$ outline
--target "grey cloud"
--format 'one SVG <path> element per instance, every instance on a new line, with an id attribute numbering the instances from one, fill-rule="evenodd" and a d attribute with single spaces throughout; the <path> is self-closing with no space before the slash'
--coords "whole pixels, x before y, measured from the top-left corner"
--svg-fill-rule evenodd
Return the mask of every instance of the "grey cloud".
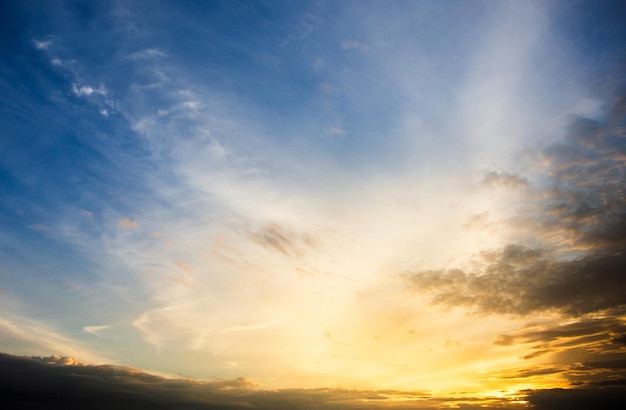
<path id="1" fill-rule="evenodd" d="M 553 374 L 557 374 L 565 372 L 570 368 L 567 366 L 535 366 L 516 371 L 502 376 L 503 379 L 522 379 L 535 376 L 539 376 Z"/>
<path id="2" fill-rule="evenodd" d="M 525 379 L 550 375 L 560 375 L 563 379 L 567 380 L 571 386 L 579 388 L 583 386 L 590 388 L 597 386 L 610 385 L 617 380 L 626 380 L 626 360 L 616 355 L 614 359 L 568 363 L 536 365 L 504 371 L 496 374 L 492 374 L 491 377 L 503 380 L 515 380 L 522 381 Z M 595 357 L 605 357 L 599 354 Z"/>
<path id="3" fill-rule="evenodd" d="M 542 356 L 548 353 L 552 352 L 552 350 L 550 349 L 544 349 L 542 350 L 537 350 L 529 354 L 522 357 L 523 359 L 528 360 L 533 359 L 537 357 Z"/>
<path id="4" fill-rule="evenodd" d="M 520 214 L 513 220 L 514 228 L 521 232 L 525 244 L 515 243 L 477 255 L 470 269 L 440 269 L 407 272 L 404 276 L 415 290 L 433 295 L 433 303 L 449 306 L 461 306 L 483 313 L 527 315 L 539 311 L 559 311 L 568 316 L 576 316 L 601 311 L 626 312 L 626 172 L 626 119 L 622 114 L 626 94 L 616 100 L 613 110 L 604 122 L 580 118 L 572 122 L 567 138 L 546 148 L 538 155 L 546 165 L 545 171 L 547 180 L 540 186 L 527 189 L 524 201 L 520 206 Z M 483 184 L 491 186 L 527 187 L 527 181 L 523 177 L 502 172 L 491 172 L 484 177 Z"/>
<path id="5" fill-rule="evenodd" d="M 481 256 L 478 267 L 472 271 L 440 269 L 411 273 L 406 276 L 413 288 L 420 292 L 433 294 L 433 302 L 437 304 L 469 307 L 480 313 L 515 314 L 524 315 L 538 311 L 555 309 L 572 316 L 610 309 L 623 311 L 626 304 L 626 282 L 624 278 L 624 266 L 626 266 L 626 254 L 622 252 L 610 253 L 611 252 L 595 253 L 571 260 L 559 260 L 557 255 L 544 250 L 512 245 L 497 252 L 490 252 Z"/>
<path id="6" fill-rule="evenodd" d="M 613 103 L 613 106 L 611 111 L 611 115 L 610 119 L 612 123 L 617 123 L 622 120 L 626 117 L 626 91 L 622 90 L 621 94 L 617 97 Z"/>
<path id="7" fill-rule="evenodd" d="M 463 226 L 467 228 L 484 228 L 490 226 L 489 216 L 489 212 L 478 213 L 473 215 L 466 219 L 466 221 Z"/>
<path id="8" fill-rule="evenodd" d="M 250 237 L 256 242 L 264 246 L 272 248 L 288 255 L 294 251 L 294 238 L 292 234 L 288 232 L 278 225 L 273 224 L 267 226 L 256 232 L 250 233 Z"/>
<path id="9" fill-rule="evenodd" d="M 546 149 L 543 154 L 550 165 L 545 171 L 553 178 L 552 186 L 544 191 L 545 202 L 539 204 L 545 211 L 546 217 L 541 218 L 543 230 L 555 232 L 562 231 L 568 232 L 579 246 L 590 248 L 618 247 L 623 251 L 626 240 L 626 176 L 624 172 L 626 168 L 626 136 L 624 132 L 624 117 L 619 122 L 610 122 L 605 124 L 587 119 L 577 119 L 572 125 L 567 139 Z"/>
<path id="10" fill-rule="evenodd" d="M 525 186 L 525 177 L 498 172 L 488 173 L 482 184 L 491 187 L 521 187 L 523 196 L 516 215 L 510 223 L 520 239 L 500 248 L 487 250 L 475 255 L 470 264 L 462 269 L 436 269 L 405 272 L 403 276 L 414 291 L 431 296 L 432 303 L 448 307 L 461 307 L 473 313 L 517 316 L 531 320 L 536 315 L 547 313 L 554 318 L 551 322 L 529 324 L 514 332 L 498 336 L 493 345 L 504 347 L 528 343 L 528 350 L 521 358 L 528 361 L 528 366 L 495 375 L 503 379 L 522 379 L 557 373 L 576 389 L 528 391 L 528 402 L 537 409 L 584 408 L 622 408 L 626 401 L 624 382 L 626 378 L 626 248 L 626 132 L 625 93 L 615 100 L 615 105 L 604 121 L 580 118 L 573 121 L 565 139 L 534 154 L 544 166 L 542 178 L 533 179 L 535 186 Z M 544 365 L 538 366 L 532 362 L 539 357 Z"/>
<path id="11" fill-rule="evenodd" d="M 588 369 L 626 369 L 626 359 L 616 359 L 614 360 L 609 360 L 597 361 L 587 362 L 583 363 L 583 366 Z"/>
<path id="12" fill-rule="evenodd" d="M 626 404 L 626 389 L 620 388 L 607 388 L 603 389 L 560 389 L 528 390 L 526 398 L 529 402 L 532 408 L 537 410 L 586 409 L 623 409 Z"/>
<path id="13" fill-rule="evenodd" d="M 220 402 L 224 397 L 210 393 L 220 391 L 221 386 L 214 387 L 210 385 L 200 386 L 193 383 L 177 380 L 171 380 L 121 367 L 107 366 L 63 365 L 63 361 L 40 358 L 18 357 L 0 354 L 0 401 L 4 408 L 46 408 L 51 409 L 62 408 L 75 409 L 82 408 L 105 409 L 138 409 L 147 408 L 162 409 L 173 408 L 176 403 L 184 408 L 211 409 L 219 408 L 232 409 L 245 407 Z"/>
<path id="14" fill-rule="evenodd" d="M 560 378 L 567 380 L 569 385 L 574 388 L 587 388 L 594 389 L 600 386 L 621 385 L 615 381 L 626 380 L 626 364 L 624 359 L 617 358 L 612 360 L 606 360 L 555 364 L 537 365 L 520 368 L 504 371 L 500 373 L 489 375 L 493 378 L 496 378 L 506 382 L 512 380 L 521 381 L 549 375 L 559 375 Z"/>
<path id="15" fill-rule="evenodd" d="M 500 377 L 505 379 L 512 378 L 518 379 L 545 374 L 559 373 L 574 386 L 593 386 L 621 379 L 626 379 L 626 349 L 620 344 L 615 342 L 616 335 L 622 334 L 626 329 L 626 322 L 619 318 L 607 317 L 600 319 L 582 319 L 575 322 L 562 325 L 546 324 L 536 325 L 528 325 L 522 329 L 510 334 L 501 335 L 494 341 L 494 345 L 503 347 L 520 344 L 530 344 L 531 353 L 521 358 L 531 360 L 540 356 L 551 355 L 542 361 L 551 364 L 541 366 L 533 365 L 520 369 L 504 372 Z"/>
<path id="16" fill-rule="evenodd" d="M 511 345 L 518 343 L 541 342 L 550 342 L 562 339 L 580 338 L 592 335 L 602 335 L 608 340 L 612 334 L 619 333 L 626 331 L 626 323 L 617 318 L 605 318 L 603 319 L 591 319 L 576 321 L 577 322 L 556 326 L 535 326 L 531 325 L 512 335 L 500 335 L 495 344 L 504 346 Z"/>
<path id="17" fill-rule="evenodd" d="M 622 334 L 613 338 L 612 341 L 616 344 L 622 345 L 626 345 L 626 334 Z"/>
<path id="18" fill-rule="evenodd" d="M 301 256 L 306 249 L 314 247 L 316 242 L 315 238 L 309 234 L 293 232 L 278 224 L 274 223 L 263 226 L 259 229 L 248 229 L 247 234 L 253 241 L 269 249 L 275 250 L 288 256 Z"/>
<path id="19" fill-rule="evenodd" d="M 169 379 L 141 372 L 131 368 L 107 365 L 95 366 L 86 365 L 69 358 L 57 357 L 45 358 L 12 356 L 0 353 L 0 407 L 10 409 L 135 409 L 198 409 L 242 410 L 246 409 L 273 410 L 285 409 L 296 410 L 324 409 L 331 410 L 401 408 L 417 410 L 449 408 L 451 404 L 460 405 L 467 410 L 491 408 L 510 409 L 519 408 L 513 399 L 489 397 L 485 398 L 457 398 L 433 397 L 427 392 L 420 391 L 406 392 L 387 390 L 370 391 L 341 389 L 300 389 L 262 390 L 255 388 L 256 384 L 244 378 L 203 382 L 188 379 L 184 380 Z M 399 396 L 403 400 L 395 401 Z"/>
<path id="20" fill-rule="evenodd" d="M 486 409 L 520 409 L 516 397 L 434 397 L 424 391 L 405 392 L 392 390 L 369 391 L 344 389 L 299 389 L 263 390 L 255 388 L 255 384 L 244 378 L 209 382 L 169 379 L 141 372 L 131 368 L 107 365 L 93 366 L 83 364 L 69 358 L 59 357 L 42 358 L 13 356 L 0 353 L 0 407 L 11 409 L 84 409 L 183 409 L 242 410 L 246 409 L 273 410 L 285 409 L 298 410 L 322 409 L 333 410 L 380 409 L 441 409 L 453 407 L 469 410 Z M 573 408 L 573 404 L 594 403 L 610 409 L 623 404 L 626 396 L 621 382 L 626 379 L 615 378 L 589 384 L 583 389 L 531 390 L 523 392 L 533 408 L 546 409 Z M 545 366 L 522 370 L 511 374 L 509 378 L 521 378 L 579 370 L 573 367 Z M 585 363 L 586 368 L 621 369 L 625 364 L 620 360 Z M 558 407 L 567 403 L 570 407 Z"/>
<path id="21" fill-rule="evenodd" d="M 481 182 L 482 186 L 493 187 L 491 188 L 499 187 L 517 189 L 529 188 L 529 184 L 526 179 L 514 174 L 503 172 L 499 172 L 493 171 L 486 174 L 483 178 Z"/>

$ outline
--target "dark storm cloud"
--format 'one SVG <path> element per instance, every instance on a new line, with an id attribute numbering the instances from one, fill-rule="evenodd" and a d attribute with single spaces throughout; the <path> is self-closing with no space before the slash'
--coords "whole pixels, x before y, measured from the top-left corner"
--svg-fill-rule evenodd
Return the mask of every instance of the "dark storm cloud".
<path id="1" fill-rule="evenodd" d="M 526 189 L 526 202 L 521 204 L 522 213 L 515 218 L 514 226 L 531 239 L 526 246 L 513 243 L 498 250 L 486 251 L 476 257 L 472 268 L 464 270 L 439 269 L 409 273 L 405 276 L 417 291 L 432 294 L 434 303 L 450 306 L 462 306 L 484 313 L 527 315 L 534 312 L 557 310 L 570 317 L 600 311 L 623 312 L 626 307 L 626 122 L 624 116 L 624 94 L 613 101 L 615 102 L 605 122 L 581 118 L 573 121 L 565 139 L 546 148 L 538 156 L 545 167 L 544 173 L 547 179 L 544 185 Z M 511 174 L 491 172 L 484 177 L 483 184 L 490 186 L 508 186 L 527 187 L 525 179 Z"/>
<path id="2" fill-rule="evenodd" d="M 602 389 L 557 389 L 535 390 L 528 391 L 527 399 L 532 407 L 537 410 L 604 409 L 623 409 L 626 404 L 626 391 L 622 388 L 606 388 Z"/>
<path id="3" fill-rule="evenodd" d="M 518 408 L 513 398 L 457 398 L 433 397 L 427 392 L 402 392 L 391 390 L 368 391 L 341 389 L 302 389 L 264 390 L 256 389 L 256 384 L 244 378 L 208 382 L 168 379 L 124 367 L 106 365 L 94 366 L 80 364 L 70 358 L 58 357 L 19 357 L 0 353 L 0 407 L 11 409 L 135 409 L 222 409 L 227 410 L 246 409 L 275 410 L 284 409 L 299 410 L 322 409 L 373 409 L 394 408 L 431 409 L 448 408 L 452 403 L 468 410 L 475 409 Z"/>

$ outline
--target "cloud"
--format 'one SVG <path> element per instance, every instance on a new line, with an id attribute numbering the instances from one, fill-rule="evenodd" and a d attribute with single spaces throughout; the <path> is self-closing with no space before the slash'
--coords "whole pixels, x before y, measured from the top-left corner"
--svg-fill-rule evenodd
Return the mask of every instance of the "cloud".
<path id="1" fill-rule="evenodd" d="M 511 229 L 520 236 L 520 243 L 511 243 L 499 249 L 482 251 L 467 267 L 435 269 L 408 273 L 405 277 L 416 291 L 432 295 L 433 303 L 449 306 L 463 306 L 482 313 L 527 315 L 535 312 L 556 310 L 569 317 L 603 311 L 622 312 L 626 309 L 626 282 L 623 278 L 626 261 L 626 187 L 623 170 L 626 166 L 626 144 L 623 133 L 624 118 L 613 114 L 621 108 L 616 104 L 608 115 L 606 123 L 585 119 L 576 119 L 571 125 L 566 139 L 548 146 L 537 156 L 544 165 L 543 171 L 548 177 L 536 180 L 536 186 L 531 188 L 525 178 L 513 174 L 490 172 L 483 178 L 483 184 L 526 189 L 518 213 L 511 222 Z M 618 123 L 610 118 L 619 118 Z"/>
<path id="2" fill-rule="evenodd" d="M 138 222 L 127 219 L 121 219 L 117 221 L 117 226 L 121 228 L 135 229 L 139 226 Z"/>
<path id="3" fill-rule="evenodd" d="M 213 383 L 197 383 L 192 381 L 172 380 L 140 372 L 130 368 L 111 366 L 90 366 L 81 364 L 69 358 L 36 358 L 18 357 L 1 354 L 0 365 L 2 369 L 2 402 L 15 406 L 27 404 L 49 408 L 66 408 L 79 405 L 94 408 L 110 409 L 115 408 L 171 408 L 176 405 L 197 408 L 245 408 L 249 406 L 237 401 L 244 395 L 229 392 L 252 387 L 254 384 L 244 379 L 228 381 L 217 381 Z"/>
<path id="4" fill-rule="evenodd" d="M 521 343 L 530 343 L 541 342 L 541 347 L 544 348 L 550 345 L 546 344 L 556 341 L 579 339 L 592 335 L 602 335 L 603 340 L 613 342 L 612 335 L 626 333 L 626 322 L 618 318 L 607 317 L 600 319 L 585 319 L 557 326 L 551 326 L 531 325 L 523 329 L 512 335 L 500 335 L 494 343 L 497 345 L 506 346 Z"/>
<path id="5" fill-rule="evenodd" d="M 41 147 L 57 146 L 72 153 L 58 163 L 79 164 L 39 187 L 44 191 L 65 191 L 70 200 L 61 205 L 71 215 L 63 220 L 51 209 L 46 223 L 62 236 L 51 252 L 73 265 L 71 274 L 83 280 L 80 297 L 32 285 L 50 299 L 30 296 L 34 311 L 49 307 L 59 329 L 77 331 L 90 344 L 105 342 L 88 334 L 100 329 L 83 324 L 128 323 L 106 331 L 122 342 L 109 344 L 116 357 L 131 357 L 138 363 L 203 375 L 217 363 L 238 362 L 242 370 L 284 386 L 327 382 L 335 385 L 412 384 L 419 372 L 449 387 L 455 378 L 441 370 L 441 362 L 455 362 L 447 372 L 470 367 L 478 360 L 475 356 L 426 351 L 431 346 L 442 346 L 453 330 L 466 347 L 472 333 L 481 333 L 481 358 L 525 344 L 523 335 L 500 322 L 491 329 L 475 318 L 461 330 L 450 317 L 433 313 L 419 301 L 404 302 L 403 288 L 388 275 L 411 266 L 438 266 L 500 242 L 497 231 L 503 212 L 488 202 L 497 195 L 542 196 L 558 202 L 559 193 L 544 189 L 530 176 L 500 166 L 483 178 L 479 194 L 467 187 L 475 152 L 464 141 L 468 135 L 476 146 L 518 146 L 511 134 L 526 142 L 526 129 L 548 117 L 516 102 L 528 92 L 524 80 L 550 63 L 532 50 L 544 40 L 542 7 L 533 4 L 507 5 L 505 18 L 458 5 L 454 12 L 435 3 L 429 6 L 347 8 L 331 14 L 315 9 L 295 27 L 300 9 L 268 14 L 271 21 L 238 9 L 236 21 L 221 15 L 226 28 L 245 20 L 252 25 L 235 36 L 205 24 L 175 4 L 163 4 L 161 8 L 119 5 L 92 15 L 90 24 L 57 24 L 63 65 L 50 81 L 52 102 L 65 98 L 64 121 L 94 128 L 53 129 L 42 137 Z M 532 312 L 562 308 L 543 295 L 564 290 L 545 282 L 557 279 L 527 272 L 564 261 L 562 252 L 522 241 L 509 241 L 511 246 L 476 254 L 476 270 L 461 266 L 464 276 L 488 276 L 455 283 L 455 289 L 475 298 L 461 305 L 501 314 L 503 305 Z M 557 241 L 547 228 L 565 237 L 540 206 L 518 223 L 543 229 L 541 239 Z M 489 36 L 465 93 L 466 68 L 484 32 Z M 131 36 L 145 44 L 190 44 L 190 48 L 128 48 Z M 473 289 L 493 285 L 505 288 L 504 301 L 493 301 L 487 291 Z M 559 346 L 532 349 L 527 360 L 549 357 Z M 494 330 L 515 340 L 510 346 L 491 345 Z M 53 259 L 40 258 L 52 275 L 66 275 Z M 468 116 L 453 114 L 456 95 L 467 99 L 459 104 Z M 85 315 L 78 327 L 65 312 L 72 310 Z M 65 258 L 64 248 L 80 249 L 81 259 Z M 539 283 L 526 297 L 524 275 Z M 289 49 L 275 50 L 280 35 L 288 36 Z M 176 269 L 177 261 L 195 270 L 193 278 Z M 75 135 L 78 140 L 56 145 L 57 135 Z M 502 284 L 489 275 L 497 269 L 508 272 Z M 90 220 L 75 217 L 82 206 L 94 213 Z M 74 176 L 90 179 L 83 189 L 76 189 Z M 265 329 L 279 314 L 285 314 L 284 322 Z M 95 35 L 84 27 L 114 28 Z M 256 329 L 254 340 L 242 332 L 228 330 Z M 102 100 L 116 97 L 116 112 Z M 571 217 L 581 219 L 590 214 L 583 208 Z M 325 131 L 345 138 L 318 138 Z M 111 303 L 111 296 L 122 296 L 126 303 Z M 409 116 L 414 128 L 404 125 L 401 116 Z M 102 165 L 90 160 L 95 155 L 107 159 Z M 105 57 L 84 50 L 109 50 Z M 135 220 L 119 219 L 113 215 L 136 215 Z M 69 95 L 58 94 L 61 79 Z M 36 273 L 23 279 L 42 283 Z M 549 215 L 557 215 L 564 207 L 555 206 Z M 90 113 L 80 103 L 95 103 Z M 544 162 L 556 162 L 545 150 Z M 156 354 L 144 341 L 161 348 Z M 144 338 L 128 337 L 136 329 Z M 528 353 L 515 351 L 512 361 Z M 27 287 L 15 282 L 15 293 Z M 417 329 L 409 340 L 405 329 Z M 467 370 L 463 380 L 476 379 Z M 234 370 L 219 374 L 232 378 Z M 91 39 L 84 48 L 78 40 Z"/>
<path id="6" fill-rule="evenodd" d="M 80 86 L 74 82 L 72 85 L 72 92 L 77 96 L 81 97 L 83 96 L 100 95 L 104 96 L 108 93 L 104 87 L 95 88 L 89 85 Z"/>
<path id="7" fill-rule="evenodd" d="M 607 310 L 623 310 L 626 305 L 626 284 L 622 279 L 626 254 L 596 253 L 572 260 L 560 261 L 557 254 L 537 248 L 529 248 L 517 245 L 510 245 L 499 251 L 486 253 L 476 260 L 477 269 L 469 271 L 459 269 L 445 270 L 431 270 L 408 275 L 410 283 L 418 292 L 433 294 L 433 303 L 454 306 L 465 306 L 481 313 L 514 314 L 525 315 L 539 311 L 555 309 L 567 315 L 577 315 Z"/>
<path id="8" fill-rule="evenodd" d="M 87 326 L 83 327 L 83 330 L 88 333 L 92 334 L 96 336 L 99 336 L 101 331 L 102 331 L 109 328 L 111 326 L 107 325 L 101 325 L 99 326 Z"/>
<path id="9" fill-rule="evenodd" d="M 276 250 L 287 256 L 300 256 L 306 248 L 314 247 L 316 241 L 313 236 L 306 234 L 297 234 L 292 232 L 278 224 L 274 223 L 262 227 L 257 230 L 251 230 L 247 233 L 253 241 L 267 248 Z"/>
<path id="10" fill-rule="evenodd" d="M 504 349 L 526 345 L 530 352 L 521 358 L 535 364 L 534 359 L 540 358 L 539 365 L 528 364 L 519 369 L 504 372 L 500 377 L 507 379 L 531 378 L 543 374 L 559 373 L 561 378 L 574 386 L 586 385 L 590 386 L 626 377 L 625 358 L 626 348 L 617 340 L 626 330 L 626 321 L 622 318 L 609 317 L 584 319 L 561 323 L 557 319 L 538 324 L 529 324 L 511 333 L 499 335 L 493 344 Z"/>
<path id="11" fill-rule="evenodd" d="M 44 363 L 49 364 L 60 366 L 70 366 L 85 365 L 72 357 L 68 357 L 53 355 L 54 356 L 44 357 L 39 359 Z"/>
<path id="12" fill-rule="evenodd" d="M 493 171 L 487 173 L 484 177 L 482 181 L 482 185 L 489 187 L 501 187 L 515 189 L 521 189 L 528 188 L 529 184 L 527 180 L 517 175 L 504 172 L 499 172 Z"/>
<path id="13" fill-rule="evenodd" d="M 28 228 L 38 231 L 46 231 L 50 229 L 46 226 L 47 225 L 42 224 L 35 224 L 27 226 L 30 227 Z"/>
<path id="14" fill-rule="evenodd" d="M 166 56 L 164 52 L 156 48 L 151 48 L 139 51 L 130 54 L 128 58 L 132 60 L 148 60 L 162 57 Z"/>
<path id="15" fill-rule="evenodd" d="M 218 379 L 207 382 L 190 379 L 171 379 L 147 373 L 128 367 L 105 365 L 88 365 L 69 357 L 54 356 L 46 357 L 34 357 L 14 356 L 0 353 L 0 403 L 12 407 L 37 406 L 53 409 L 86 407 L 98 409 L 159 409 L 182 408 L 205 409 L 246 409 L 255 408 L 261 410 L 290 408 L 296 410 L 313 408 L 321 408 L 341 410 L 358 408 L 369 409 L 441 409 L 453 407 L 469 410 L 485 408 L 512 409 L 520 408 L 519 399 L 527 400 L 535 409 L 553 410 L 584 406 L 589 408 L 597 406 L 609 409 L 621 409 L 626 402 L 626 390 L 617 381 L 611 385 L 599 385 L 594 388 L 529 390 L 512 393 L 508 395 L 474 397 L 467 395 L 436 397 L 425 391 L 319 389 L 300 389 L 262 390 L 257 382 L 241 377 L 228 380 Z M 545 368 L 526 372 L 527 376 L 557 372 L 559 368 Z M 617 364 L 600 364 L 605 367 Z"/>
<path id="16" fill-rule="evenodd" d="M 333 136 L 337 136 L 342 137 L 346 135 L 346 132 L 340 124 L 329 125 L 325 130 L 326 134 Z"/>
<path id="17" fill-rule="evenodd" d="M 49 46 L 53 44 L 52 40 L 38 40 L 32 39 L 34 47 L 40 50 L 44 50 L 48 48 Z"/>
<path id="18" fill-rule="evenodd" d="M 626 407 L 626 389 L 622 388 L 605 388 L 601 389 L 557 389 L 535 390 L 528 390 L 526 398 L 534 410 L 562 410 L 576 408 L 586 408 L 619 409 Z"/>
<path id="19" fill-rule="evenodd" d="M 49 357 L 32 357 L 12 356 L 0 352 L 0 403 L 11 408 L 40 407 L 50 409 L 80 408 L 109 409 L 165 409 L 178 408 L 228 410 L 255 408 L 261 410 L 290 408 L 295 410 L 315 408 L 338 409 L 336 410 L 359 408 L 371 409 L 392 408 L 433 409 L 449 408 L 452 404 L 468 410 L 485 408 L 485 405 L 503 409 L 518 408 L 517 397 L 433 397 L 428 392 L 384 390 L 308 389 L 260 390 L 257 382 L 241 377 L 228 380 L 219 379 L 207 382 L 190 379 L 170 379 L 139 371 L 133 368 L 107 365 L 94 366 L 81 363 L 72 358 L 55 356 Z"/>
<path id="20" fill-rule="evenodd" d="M 80 357 L 93 363 L 100 363 L 108 361 L 102 357 L 90 351 L 86 344 L 78 340 L 59 333 L 47 324 L 26 317 L 10 316 L 7 314 L 9 310 L 4 307 L 6 313 L 0 317 L 0 334 L 2 334 L 3 346 L 10 348 L 15 352 L 21 353 L 32 352 L 59 352 L 64 355 L 70 355 L 76 357 Z M 3 295 L 4 303 L 8 299 L 7 295 Z"/>
<path id="21" fill-rule="evenodd" d="M 509 233 L 503 245 L 477 251 L 469 261 L 446 267 L 408 270 L 403 276 L 413 291 L 430 298 L 432 304 L 475 314 L 479 317 L 505 317 L 525 324 L 494 339 L 493 346 L 503 351 L 516 352 L 521 362 L 510 369 L 492 373 L 490 377 L 515 383 L 545 383 L 549 380 L 576 389 L 529 391 L 528 402 L 537 408 L 560 408 L 559 398 L 570 405 L 579 397 L 583 400 L 615 395 L 623 401 L 624 391 L 613 389 L 626 379 L 624 336 L 626 332 L 626 282 L 623 275 L 626 262 L 626 181 L 624 177 L 626 142 L 624 131 L 625 118 L 620 113 L 621 94 L 599 119 L 573 118 L 563 139 L 526 151 L 527 173 L 499 171 L 487 173 L 481 180 L 481 187 L 513 189 L 520 196 L 507 219 L 497 221 L 509 227 Z M 479 225 L 484 219 L 497 220 L 488 213 L 478 213 L 466 223 L 470 226 Z"/>
<path id="22" fill-rule="evenodd" d="M 369 51 L 370 47 L 368 44 L 362 42 L 351 40 L 347 40 L 342 42 L 341 47 L 342 49 L 347 50 L 354 50 L 366 52 Z"/>

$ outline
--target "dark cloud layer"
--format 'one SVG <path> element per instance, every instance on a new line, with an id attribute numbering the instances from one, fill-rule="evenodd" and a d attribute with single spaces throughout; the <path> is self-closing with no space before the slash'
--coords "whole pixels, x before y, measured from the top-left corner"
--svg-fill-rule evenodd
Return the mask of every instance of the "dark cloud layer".
<path id="1" fill-rule="evenodd" d="M 527 398 L 533 409 L 539 410 L 602 409 L 623 409 L 626 405 L 626 395 L 624 389 L 610 388 L 604 389 L 552 389 L 529 391 Z"/>
<path id="2" fill-rule="evenodd" d="M 94 366 L 80 364 L 68 358 L 19 357 L 0 353 L 0 406 L 4 409 L 177 409 L 193 410 L 208 409 L 239 410 L 248 409 L 275 410 L 286 409 L 297 410 L 330 409 L 344 410 L 397 408 L 408 409 L 441 409 L 453 407 L 469 410 L 478 409 L 518 409 L 527 407 L 545 410 L 568 408 L 592 408 L 617 409 L 626 402 L 626 389 L 618 382 L 608 385 L 598 385 L 596 389 L 573 389 L 527 390 L 517 397 L 505 398 L 486 397 L 474 398 L 432 397 L 429 393 L 420 391 L 404 392 L 389 390 L 368 391 L 341 389 L 312 389 L 260 390 L 255 388 L 255 384 L 243 378 L 232 380 L 208 382 L 168 379 L 124 367 L 106 365 Z M 621 364 L 603 364 L 603 366 L 623 366 Z M 575 407 L 577 403 L 590 406 Z M 519 399 L 529 401 L 526 406 Z"/>
<path id="3" fill-rule="evenodd" d="M 449 398 L 433 397 L 427 392 L 402 392 L 390 390 L 369 391 L 341 389 L 306 389 L 260 390 L 247 379 L 221 380 L 210 382 L 168 379 L 124 367 L 106 365 L 94 366 L 79 364 L 68 358 L 55 358 L 23 357 L 0 354 L 0 407 L 4 409 L 174 409 L 221 409 L 225 410 L 246 409 L 290 409 L 294 410 L 331 409 L 371 409 L 394 408 L 429 409 L 449 408 L 453 404 L 465 409 L 496 409 L 519 408 L 515 398 Z"/>
<path id="4" fill-rule="evenodd" d="M 512 223 L 524 238 L 523 244 L 512 243 L 498 250 L 491 250 L 478 254 L 471 269 L 446 269 L 412 272 L 405 275 L 415 290 L 431 294 L 435 303 L 450 306 L 462 306 L 484 313 L 525 315 L 541 311 L 559 311 L 568 317 L 598 312 L 623 313 L 626 309 L 626 166 L 626 131 L 622 96 L 614 100 L 613 108 L 604 122 L 582 118 L 574 120 L 565 139 L 548 147 L 532 157 L 539 158 L 544 167 L 544 181 L 531 188 L 527 187 L 525 178 L 503 173 L 488 173 L 483 182 L 492 187 L 503 186 L 525 190 L 526 200 L 519 206 L 522 210 Z"/>

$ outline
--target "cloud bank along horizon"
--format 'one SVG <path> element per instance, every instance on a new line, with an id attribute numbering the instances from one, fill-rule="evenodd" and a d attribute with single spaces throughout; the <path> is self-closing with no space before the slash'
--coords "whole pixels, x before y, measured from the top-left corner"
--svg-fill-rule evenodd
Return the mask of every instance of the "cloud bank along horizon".
<path id="1" fill-rule="evenodd" d="M 0 336 L 2 351 L 20 355 L 67 355 L 92 363 L 110 363 L 207 380 L 248 377 L 269 388 L 332 387 L 487 393 L 546 388 L 615 386 L 625 381 L 624 178 L 625 145 L 624 5 L 617 2 L 530 2 L 357 2 L 276 3 L 272 2 L 51 2 L 7 2 L 2 5 L 1 115 Z"/>

